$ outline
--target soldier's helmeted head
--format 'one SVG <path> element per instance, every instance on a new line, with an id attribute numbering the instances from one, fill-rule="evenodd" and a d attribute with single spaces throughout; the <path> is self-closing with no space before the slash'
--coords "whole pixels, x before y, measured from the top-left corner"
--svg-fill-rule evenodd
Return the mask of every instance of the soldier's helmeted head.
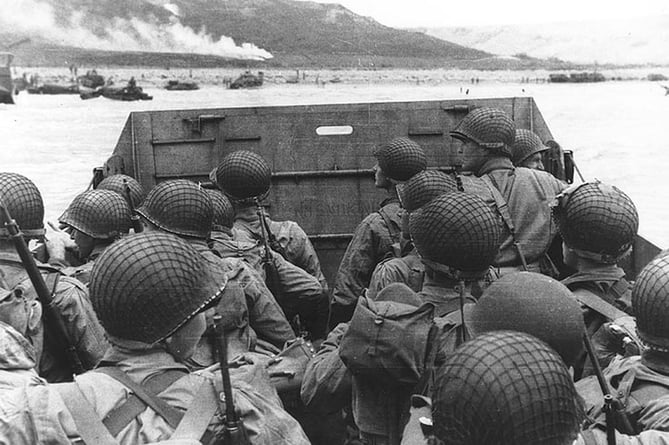
<path id="1" fill-rule="evenodd" d="M 373 154 L 377 162 L 374 168 L 375 172 L 375 186 L 381 188 L 388 188 L 392 182 L 401 182 L 406 181 L 416 174 L 426 169 L 427 165 L 427 159 L 422 147 L 410 139 L 405 137 L 398 137 L 374 149 Z"/>
<path id="2" fill-rule="evenodd" d="M 85 235 L 96 240 L 112 241 L 129 232 L 131 225 L 131 210 L 125 199 L 117 193 L 110 190 L 95 189 L 86 191 L 76 196 L 66 210 L 58 219 L 60 223 Z M 76 234 L 73 234 L 76 243 L 77 241 Z"/>
<path id="3" fill-rule="evenodd" d="M 207 189 L 206 191 L 211 199 L 213 208 L 213 220 L 212 231 L 218 231 L 229 232 L 233 227 L 235 216 L 235 211 L 233 206 L 229 199 L 219 190 Z"/>
<path id="4" fill-rule="evenodd" d="M 511 148 L 515 139 L 515 125 L 512 119 L 502 110 L 486 107 L 472 109 L 449 135 L 462 143 L 460 150 L 463 157 L 463 170 L 477 171 L 485 161 L 487 157 L 492 155 L 511 158 Z"/>
<path id="5" fill-rule="evenodd" d="M 637 330 L 640 338 L 651 352 L 661 353 L 665 364 L 669 358 L 669 255 L 660 255 L 647 264 L 638 275 L 632 290 L 632 309 L 636 319 Z"/>
<path id="6" fill-rule="evenodd" d="M 0 172 L 0 198 L 6 207 L 9 213 L 19 226 L 25 238 L 41 238 L 45 233 L 43 221 L 44 217 L 44 206 L 41 194 L 36 186 L 31 180 L 24 176 L 16 173 L 8 172 Z M 0 240 L 8 239 L 9 235 L 8 231 L 4 228 L 0 228 Z"/>
<path id="7" fill-rule="evenodd" d="M 152 225 L 161 230 L 181 236 L 199 239 L 207 239 L 211 231 L 213 219 L 213 208 L 211 200 L 207 192 L 199 185 L 187 180 L 169 180 L 157 184 L 148 194 L 142 206 L 137 209 L 137 213 Z"/>
<path id="8" fill-rule="evenodd" d="M 516 129 L 514 142 L 512 146 L 512 161 L 515 166 L 543 170 L 543 163 L 541 155 L 549 149 L 534 132 L 526 129 Z"/>
<path id="9" fill-rule="evenodd" d="M 637 210 L 631 199 L 616 187 L 599 182 L 589 182 L 570 187 L 557 196 L 553 208 L 553 215 L 565 246 L 565 261 L 571 266 L 570 252 L 573 252 L 576 256 L 600 263 L 613 264 L 630 251 L 638 229 L 639 221 Z"/>
<path id="10" fill-rule="evenodd" d="M 443 445 L 516 445 L 520 444 L 571 445 L 578 435 L 583 417 L 583 411 L 569 371 L 557 353 L 545 343 L 528 334 L 509 331 L 498 331 L 485 334 L 464 344 L 449 355 L 445 363 L 438 369 L 432 399 L 433 433 Z"/>
<path id="11" fill-rule="evenodd" d="M 516 272 L 502 277 L 487 287 L 472 310 L 468 326 L 475 337 L 491 331 L 510 330 L 528 333 L 544 341 L 562 357 L 567 366 L 573 366 L 582 351 L 582 340 L 585 329 L 581 307 L 567 287 L 558 281 L 542 274 L 530 272 Z"/>
<path id="12" fill-rule="evenodd" d="M 413 242 L 424 264 L 429 268 L 458 279 L 478 279 L 484 275 L 497 254 L 501 241 L 501 227 L 498 217 L 484 201 L 477 196 L 463 192 L 451 192 L 438 197 L 410 215 L 410 230 Z"/>
<path id="13" fill-rule="evenodd" d="M 122 174 L 116 174 L 107 177 L 100 182 L 96 188 L 102 190 L 110 190 L 115 192 L 127 199 L 126 185 L 127 185 L 132 203 L 133 207 L 139 207 L 142 203 L 146 195 L 144 189 L 140 183 L 130 176 Z"/>
<path id="14" fill-rule="evenodd" d="M 189 345 L 180 351 L 169 351 L 178 354 L 192 353 L 206 326 L 202 311 L 214 304 L 225 286 L 215 289 L 201 284 L 207 281 L 207 269 L 200 254 L 185 241 L 172 234 L 160 232 L 145 232 L 126 237 L 113 244 L 98 257 L 92 270 L 89 288 L 92 305 L 100 321 L 113 343 L 127 345 L 136 342 L 144 344 L 156 344 L 171 337 L 185 325 L 189 325 L 188 332 L 197 338 L 186 339 Z M 171 344 L 167 341 L 168 350 Z"/>
<path id="15" fill-rule="evenodd" d="M 215 182 L 219 189 L 233 202 L 241 204 L 251 204 L 256 200 L 263 200 L 269 192 L 271 183 L 271 168 L 265 159 L 257 153 L 245 150 L 233 151 L 225 156 L 210 176 L 215 178 Z"/>

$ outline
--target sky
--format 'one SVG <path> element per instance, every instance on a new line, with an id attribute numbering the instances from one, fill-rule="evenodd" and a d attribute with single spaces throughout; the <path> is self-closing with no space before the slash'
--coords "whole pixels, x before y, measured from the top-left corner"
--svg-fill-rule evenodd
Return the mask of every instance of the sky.
<path id="1" fill-rule="evenodd" d="M 669 0 L 505 0 L 337 0 L 304 0 L 322 3 L 339 3 L 359 15 L 370 16 L 384 25 L 394 27 L 441 27 L 509 24 L 547 23 L 554 22 L 615 19 L 650 16 L 660 14 L 669 14 Z"/>

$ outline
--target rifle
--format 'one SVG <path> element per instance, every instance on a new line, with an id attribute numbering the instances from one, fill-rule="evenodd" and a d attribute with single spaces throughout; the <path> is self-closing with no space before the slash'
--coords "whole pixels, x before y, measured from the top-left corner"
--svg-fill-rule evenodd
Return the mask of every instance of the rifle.
<path id="1" fill-rule="evenodd" d="M 594 371 L 602 391 L 604 398 L 604 410 L 606 418 L 607 440 L 608 445 L 616 445 L 615 430 L 617 429 L 625 434 L 635 434 L 630 421 L 620 400 L 613 395 L 606 379 L 603 374 L 601 366 L 595 355 L 594 348 L 586 330 L 583 334 L 583 338 L 587 353 L 593 365 Z"/>
<path id="2" fill-rule="evenodd" d="M 269 228 L 262 208 L 258 200 L 256 198 L 257 213 L 261 227 L 261 236 L 264 247 L 263 266 L 265 273 L 265 282 L 267 286 L 276 299 L 280 300 L 283 295 L 283 288 L 279 274 L 272 260 L 272 252 L 270 236 L 278 245 L 278 243 L 269 230 Z"/>
<path id="3" fill-rule="evenodd" d="M 133 201 L 131 194 L 130 188 L 126 179 L 123 179 L 124 191 L 125 197 L 131 210 L 131 221 L 134 232 L 138 233 L 142 232 L 143 228 L 141 223 L 140 218 L 136 211 L 136 208 Z"/>
<path id="4" fill-rule="evenodd" d="M 57 339 L 62 345 L 69 359 L 69 363 L 74 374 L 80 374 L 84 372 L 84 368 L 74 345 L 70 340 L 65 322 L 61 314 L 55 306 L 52 294 L 48 288 L 29 249 L 18 224 L 11 216 L 7 208 L 2 200 L 0 200 L 0 217 L 19 256 L 34 288 L 37 294 L 39 300 L 44 309 L 45 319 L 45 323 L 55 335 Z"/>
<path id="5" fill-rule="evenodd" d="M 227 354 L 227 340 L 224 327 L 222 321 L 222 316 L 216 313 L 213 317 L 215 336 L 215 343 L 219 361 L 222 379 L 225 408 L 224 443 L 230 445 L 249 445 L 250 442 L 242 420 L 238 416 L 235 410 L 232 392 Z"/>

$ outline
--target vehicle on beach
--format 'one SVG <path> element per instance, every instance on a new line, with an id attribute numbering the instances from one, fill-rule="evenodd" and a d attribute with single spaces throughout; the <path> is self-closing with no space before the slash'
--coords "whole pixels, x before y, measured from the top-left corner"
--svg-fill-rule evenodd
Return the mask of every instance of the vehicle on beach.
<path id="1" fill-rule="evenodd" d="M 382 197 L 374 186 L 372 149 L 381 142 L 400 136 L 409 137 L 421 145 L 427 154 L 429 167 L 452 173 L 461 162 L 449 133 L 473 107 L 498 107 L 513 118 L 517 127 L 532 130 L 544 141 L 555 140 L 532 97 L 358 103 L 315 105 L 241 107 L 131 112 L 113 152 L 102 167 L 95 169 L 94 185 L 109 175 L 121 173 L 133 176 L 148 190 L 158 182 L 170 179 L 189 179 L 211 188 L 209 173 L 227 153 L 241 149 L 254 151 L 262 155 L 272 165 L 272 190 L 265 202 L 273 218 L 295 220 L 305 229 L 318 253 L 323 271 L 329 283 L 333 285 L 339 263 L 357 225 L 366 215 L 376 210 Z M 632 254 L 621 264 L 630 279 L 661 250 L 641 236 L 637 236 Z M 570 183 L 574 169 L 572 153 L 563 151 L 558 144 L 548 144 L 554 147 L 544 156 L 545 169 Z M 556 245 L 554 257 L 561 265 L 561 245 Z"/>
<path id="2" fill-rule="evenodd" d="M 153 97 L 144 92 L 142 88 L 137 86 L 132 79 L 126 86 L 107 85 L 93 89 L 82 87 L 80 87 L 80 99 L 85 100 L 99 97 L 103 97 L 114 100 L 127 101 L 148 100 L 152 100 Z"/>
<path id="3" fill-rule="evenodd" d="M 195 82 L 191 81 L 169 80 L 167 84 L 163 88 L 170 91 L 187 90 L 199 90 L 199 85 Z"/>
<path id="4" fill-rule="evenodd" d="M 602 73 L 596 72 L 583 72 L 579 73 L 571 73 L 568 75 L 563 73 L 555 74 L 549 74 L 549 82 L 554 83 L 576 83 L 597 82 L 601 82 L 607 80 Z"/>
<path id="5" fill-rule="evenodd" d="M 30 86 L 26 88 L 26 91 L 31 94 L 47 94 L 51 95 L 70 94 L 80 94 L 80 88 L 78 84 L 52 84 L 48 83 L 35 86 Z"/>
<path id="6" fill-rule="evenodd" d="M 249 71 L 247 71 L 231 82 L 229 86 L 230 89 L 235 89 L 250 88 L 259 87 L 263 85 L 264 79 L 264 72 L 259 71 L 257 76 Z"/>
<path id="7" fill-rule="evenodd" d="M 13 96 L 14 88 L 11 73 L 11 64 L 14 57 L 12 53 L 4 52 L 0 52 L 0 103 L 10 104 L 14 104 Z"/>

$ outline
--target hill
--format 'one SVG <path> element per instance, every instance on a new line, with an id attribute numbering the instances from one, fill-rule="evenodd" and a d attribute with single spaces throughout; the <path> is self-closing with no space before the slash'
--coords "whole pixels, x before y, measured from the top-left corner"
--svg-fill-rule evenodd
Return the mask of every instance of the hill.
<path id="1" fill-rule="evenodd" d="M 556 58 L 576 63 L 589 64 L 642 65 L 649 64 L 664 65 L 669 64 L 669 53 L 666 48 L 669 37 L 669 14 L 651 17 L 613 20 L 549 23 L 525 25 L 435 28 L 421 29 L 427 34 L 470 47 L 497 54 L 508 55 L 523 53 L 536 58 Z"/>
<path id="2" fill-rule="evenodd" d="M 233 64 L 280 66 L 364 67 L 373 68 L 392 66 L 412 67 L 471 66 L 481 59 L 489 61 L 492 55 L 485 51 L 465 47 L 420 32 L 400 30 L 384 26 L 369 18 L 360 16 L 339 5 L 287 0 L 173 0 L 168 3 L 157 0 L 24 0 L 9 4 L 0 18 L 0 44 L 30 36 L 32 42 L 15 48 L 17 65 L 60 65 L 72 63 L 127 65 L 147 64 L 157 66 L 215 66 Z"/>

